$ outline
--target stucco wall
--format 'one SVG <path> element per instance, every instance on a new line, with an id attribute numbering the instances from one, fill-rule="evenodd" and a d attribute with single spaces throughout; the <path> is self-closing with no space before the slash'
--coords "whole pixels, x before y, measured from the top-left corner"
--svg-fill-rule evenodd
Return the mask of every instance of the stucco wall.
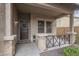
<path id="1" fill-rule="evenodd" d="M 15 35 L 17 34 L 17 25 L 16 20 L 17 22 L 18 18 L 17 12 L 18 14 L 15 4 L 13 4 L 12 9 L 12 34 Z"/>
<path id="2" fill-rule="evenodd" d="M 3 38 L 5 34 L 5 4 L 1 4 L 0 2 L 0 55 L 3 55 L 4 49 L 3 48 L 4 44 L 4 40 L 3 39 L 5 38 Z"/>
<path id="3" fill-rule="evenodd" d="M 56 34 L 56 22 L 55 24 L 56 20 L 52 17 L 50 17 L 37 14 L 31 14 L 31 41 L 35 40 L 33 39 L 33 35 L 37 35 L 38 33 L 38 20 L 51 21 L 52 23 L 52 33 L 49 34 Z"/>
<path id="4" fill-rule="evenodd" d="M 4 36 L 5 34 L 5 4 L 1 4 L 0 2 L 0 36 Z"/>

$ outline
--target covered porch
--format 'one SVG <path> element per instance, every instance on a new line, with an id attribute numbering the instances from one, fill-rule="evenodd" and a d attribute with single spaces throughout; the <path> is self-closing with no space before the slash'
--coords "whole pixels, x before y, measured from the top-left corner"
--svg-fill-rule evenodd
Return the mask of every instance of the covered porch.
<path id="1" fill-rule="evenodd" d="M 78 5 L 76 4 L 56 4 L 50 3 L 52 4 L 44 3 L 43 4 L 37 3 L 33 4 L 31 3 L 27 4 L 23 3 L 25 4 L 5 4 L 6 6 L 6 27 L 5 25 L 6 29 L 6 34 L 4 38 L 5 47 L 6 49 L 4 50 L 9 52 L 5 52 L 5 55 L 17 55 L 18 53 L 17 49 L 18 51 L 17 47 L 16 49 L 17 43 L 20 47 L 20 44 L 26 45 L 24 49 L 27 49 L 22 52 L 25 53 L 23 52 L 27 53 L 26 51 L 29 49 L 26 47 L 31 47 L 29 46 L 34 47 L 30 49 L 36 50 L 35 49 L 35 46 L 29 45 L 28 46 L 29 42 L 31 45 L 34 41 L 36 43 L 34 44 L 38 47 L 36 49 L 38 49 L 39 54 L 46 51 L 53 49 L 56 49 L 68 46 L 74 44 L 75 40 L 74 25 L 73 27 L 74 21 L 74 11 L 77 9 Z M 65 34 L 66 35 L 57 35 L 56 32 L 56 19 L 62 17 L 66 15 L 70 15 L 70 32 Z M 31 50 L 29 50 L 30 52 L 27 54 L 32 53 Z M 42 25 L 39 24 L 42 23 Z M 20 26 L 23 25 L 22 27 Z M 33 52 L 36 53 L 38 52 Z M 25 55 L 27 55 L 26 53 Z M 27 19 L 29 20 L 26 20 Z"/>

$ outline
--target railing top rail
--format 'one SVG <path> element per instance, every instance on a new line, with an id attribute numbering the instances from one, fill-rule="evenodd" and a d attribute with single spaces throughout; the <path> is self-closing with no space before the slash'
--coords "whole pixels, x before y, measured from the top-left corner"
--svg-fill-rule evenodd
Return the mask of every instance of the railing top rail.
<path id="1" fill-rule="evenodd" d="M 41 37 L 50 36 L 68 36 L 68 34 L 60 35 L 48 34 L 38 34 L 40 35 L 35 35 L 40 37 L 43 36 Z"/>
<path id="2" fill-rule="evenodd" d="M 53 35 L 55 34 L 36 34 L 36 36 L 44 36 Z"/>

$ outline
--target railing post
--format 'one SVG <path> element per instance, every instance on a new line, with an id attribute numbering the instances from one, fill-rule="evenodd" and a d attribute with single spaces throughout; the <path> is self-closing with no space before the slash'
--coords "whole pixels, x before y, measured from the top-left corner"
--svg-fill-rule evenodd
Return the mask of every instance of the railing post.
<path id="1" fill-rule="evenodd" d="M 46 36 L 41 35 L 37 35 L 36 37 L 37 41 L 37 46 L 38 48 L 41 52 L 45 50 L 46 48 Z"/>

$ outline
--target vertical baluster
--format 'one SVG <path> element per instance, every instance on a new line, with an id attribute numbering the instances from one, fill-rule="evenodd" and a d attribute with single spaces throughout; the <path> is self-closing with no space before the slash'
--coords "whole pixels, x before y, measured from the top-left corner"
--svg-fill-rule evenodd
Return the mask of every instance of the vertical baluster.
<path id="1" fill-rule="evenodd" d="M 53 48 L 54 46 L 54 40 L 55 36 L 52 36 L 53 42 Z"/>
<path id="2" fill-rule="evenodd" d="M 46 41 L 46 49 L 47 47 L 47 37 L 45 35 Z"/>
<path id="3" fill-rule="evenodd" d="M 70 43 L 70 35 L 69 33 L 68 37 L 69 45 Z"/>
<path id="4" fill-rule="evenodd" d="M 56 40 L 57 36 L 55 34 L 54 39 L 54 48 L 56 45 Z"/>
<path id="5" fill-rule="evenodd" d="M 58 37 L 59 41 L 59 47 L 61 42 L 60 41 L 61 38 L 60 37 L 60 34 Z"/>
<path id="6" fill-rule="evenodd" d="M 64 44 L 66 44 L 66 40 L 65 42 L 66 38 L 66 35 L 63 36 L 64 42 Z"/>
<path id="7" fill-rule="evenodd" d="M 48 48 L 48 40 L 47 36 L 45 36 L 46 40 L 46 48 Z"/>

